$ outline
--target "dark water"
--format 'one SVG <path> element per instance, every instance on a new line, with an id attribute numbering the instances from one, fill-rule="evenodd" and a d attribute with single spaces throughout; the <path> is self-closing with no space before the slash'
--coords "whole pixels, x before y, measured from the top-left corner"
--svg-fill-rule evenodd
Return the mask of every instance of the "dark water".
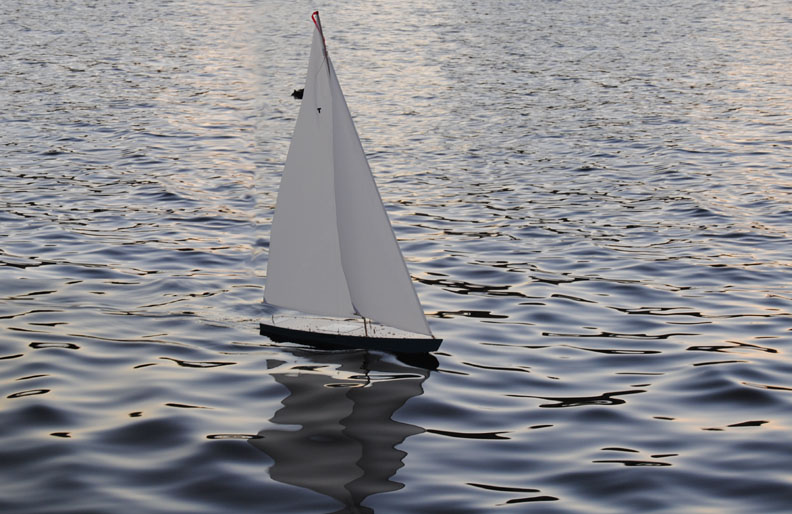
<path id="1" fill-rule="evenodd" d="M 792 12 L 787 1 L 618 2 L 608 1 L 349 2 L 32 0 L 0 6 L 0 122 L 0 512 L 164 512 L 784 512 L 792 505 L 792 165 Z M 335 65 L 430 322 L 444 346 L 418 364 L 375 352 L 329 352 L 273 343 L 258 335 L 270 215 L 298 104 L 288 94 L 304 81 L 313 8 L 321 9 Z"/>

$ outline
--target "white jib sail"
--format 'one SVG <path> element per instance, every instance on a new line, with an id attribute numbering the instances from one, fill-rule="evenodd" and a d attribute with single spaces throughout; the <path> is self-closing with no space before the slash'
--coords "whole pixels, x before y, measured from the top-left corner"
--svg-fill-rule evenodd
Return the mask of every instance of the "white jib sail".
<path id="1" fill-rule="evenodd" d="M 426 335 L 431 333 L 384 208 L 334 70 L 325 49 L 318 23 L 314 32 L 303 98 L 281 181 L 271 232 L 265 299 L 268 303 L 319 315 L 346 316 L 358 314 L 386 325 Z"/>

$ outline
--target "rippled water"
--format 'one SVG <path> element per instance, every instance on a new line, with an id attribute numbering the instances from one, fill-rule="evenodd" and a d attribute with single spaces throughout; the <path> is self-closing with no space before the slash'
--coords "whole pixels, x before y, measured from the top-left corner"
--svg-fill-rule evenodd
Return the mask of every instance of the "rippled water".
<path id="1" fill-rule="evenodd" d="M 143 1 L 30 0 L 0 6 L 0 327 L 0 471 L 0 509 L 4 512 L 621 512 L 654 511 L 783 512 L 792 504 L 792 207 L 792 76 L 789 71 L 792 14 L 787 1 L 615 2 L 553 1 L 401 2 Z M 288 94 L 304 81 L 313 8 L 320 8 L 335 65 L 431 325 L 444 342 L 439 352 L 415 362 L 373 352 L 330 352 L 271 342 L 258 334 L 270 216 L 298 105 Z"/>

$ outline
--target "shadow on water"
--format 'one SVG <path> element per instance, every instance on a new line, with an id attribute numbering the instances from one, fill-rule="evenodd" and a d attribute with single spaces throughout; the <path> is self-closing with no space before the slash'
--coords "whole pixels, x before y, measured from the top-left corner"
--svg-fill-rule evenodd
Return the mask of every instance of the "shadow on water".
<path id="1" fill-rule="evenodd" d="M 418 368 L 388 356 L 362 351 L 298 352 L 299 356 L 309 361 L 272 374 L 276 381 L 288 388 L 289 393 L 267 427 L 248 442 L 275 460 L 269 472 L 274 480 L 312 490 L 336 500 L 345 505 L 338 512 L 372 513 L 372 509 L 362 506 L 366 498 L 372 495 L 401 489 L 405 485 L 391 479 L 403 463 L 406 453 L 395 448 L 410 436 L 424 432 L 423 428 L 394 420 L 394 413 L 410 399 L 423 393 L 423 383 L 437 363 L 428 354 Z"/>

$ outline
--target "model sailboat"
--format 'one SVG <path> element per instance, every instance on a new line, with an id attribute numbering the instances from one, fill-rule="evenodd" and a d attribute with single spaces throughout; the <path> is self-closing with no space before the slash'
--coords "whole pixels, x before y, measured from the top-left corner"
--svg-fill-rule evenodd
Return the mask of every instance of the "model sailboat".
<path id="1" fill-rule="evenodd" d="M 302 102 L 281 181 L 271 231 L 266 284 L 264 298 L 267 304 L 297 311 L 296 315 L 275 317 L 260 326 L 260 333 L 276 340 L 313 344 L 379 349 L 397 352 L 428 352 L 438 349 L 441 340 L 433 337 L 414 288 L 375 183 L 328 53 L 318 12 L 312 14 L 315 27 Z"/>

